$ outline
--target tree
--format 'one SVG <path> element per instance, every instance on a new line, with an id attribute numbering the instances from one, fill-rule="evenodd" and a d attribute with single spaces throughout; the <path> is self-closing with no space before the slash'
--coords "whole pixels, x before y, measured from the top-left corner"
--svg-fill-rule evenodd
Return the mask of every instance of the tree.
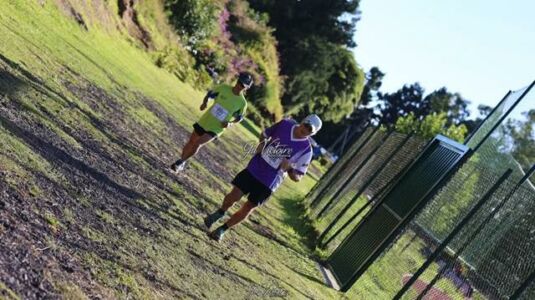
<path id="1" fill-rule="evenodd" d="M 347 48 L 356 46 L 353 39 L 355 27 L 358 17 L 357 10 L 359 1 L 353 0 L 335 0 L 329 1 L 317 0 L 288 1 L 284 0 L 251 0 L 250 5 L 256 10 L 269 15 L 268 25 L 276 29 L 274 33 L 278 41 L 278 48 L 281 60 L 281 73 L 288 79 L 285 83 L 282 101 L 287 112 L 300 116 L 312 111 L 319 114 L 324 120 L 338 122 L 353 111 L 360 98 L 364 80 L 363 73 L 358 66 L 352 54 Z"/>
<path id="2" fill-rule="evenodd" d="M 379 94 L 379 102 L 378 107 L 380 112 L 378 118 L 379 123 L 389 127 L 394 125 L 399 117 L 405 117 L 412 113 L 413 113 L 416 119 L 421 120 L 424 116 L 428 114 L 430 110 L 429 103 L 423 102 L 423 97 L 424 89 L 417 83 L 409 85 L 404 85 L 401 89 L 394 93 L 390 94 Z"/>
<path id="3" fill-rule="evenodd" d="M 458 125 L 464 122 L 470 114 L 467 108 L 470 102 L 462 98 L 459 93 L 450 93 L 444 86 L 442 88 L 433 92 L 425 97 L 424 102 L 429 103 L 430 107 L 430 111 L 435 113 L 446 112 L 447 118 L 449 124 L 454 124 Z"/>
<path id="4" fill-rule="evenodd" d="M 360 100 L 356 109 L 352 114 L 350 118 L 350 123 L 359 128 L 368 123 L 375 117 L 373 107 L 370 107 L 370 104 L 375 100 L 376 100 L 385 74 L 377 67 L 373 66 L 366 75 L 366 83 L 363 89 Z"/>
<path id="5" fill-rule="evenodd" d="M 362 71 L 357 65 L 352 53 L 346 48 L 324 41 L 320 38 L 311 38 L 299 42 L 291 52 L 296 58 L 291 70 L 292 75 L 286 83 L 286 89 L 282 103 L 289 111 L 293 111 L 300 116 L 310 113 L 317 113 L 326 121 L 338 122 L 353 111 L 355 106 L 358 102 L 364 83 L 364 75 Z"/>
<path id="6" fill-rule="evenodd" d="M 303 0 L 299 1 L 291 0 L 249 0 L 250 4 L 255 10 L 269 14 L 269 25 L 277 29 L 275 33 L 281 47 L 281 54 L 286 57 L 285 50 L 293 48 L 296 42 L 303 39 L 307 39 L 313 36 L 318 36 L 323 38 L 328 42 L 339 45 L 344 45 L 350 47 L 357 46 L 353 39 L 356 23 L 359 19 L 357 11 L 360 0 L 333 0 L 329 1 L 321 0 Z"/>
<path id="7" fill-rule="evenodd" d="M 209 0 L 166 0 L 165 5 L 166 9 L 170 11 L 169 19 L 180 34 L 186 38 L 186 43 L 189 45 L 195 45 L 200 42 L 213 35 L 216 29 L 216 21 L 220 8 L 218 5 Z"/>
<path id="8" fill-rule="evenodd" d="M 423 121 L 428 115 L 435 115 L 435 121 L 445 122 L 440 127 L 451 127 L 453 131 L 458 131 L 459 127 L 452 127 L 453 124 L 457 126 L 464 125 L 464 129 L 468 129 L 465 124 L 469 115 L 467 107 L 470 102 L 462 97 L 459 93 L 451 93 L 444 87 L 431 93 L 424 97 L 424 89 L 417 83 L 410 85 L 406 85 L 395 93 L 389 94 L 385 94 L 377 93 L 379 105 L 378 104 L 379 114 L 376 118 L 379 123 L 388 127 L 394 126 L 399 118 L 407 117 L 411 114 L 415 121 Z M 454 134 L 459 134 L 462 132 L 458 132 Z M 438 126 L 438 122 L 434 125 Z"/>
<path id="9" fill-rule="evenodd" d="M 385 75 L 378 67 L 374 66 L 369 71 L 366 75 L 366 81 L 359 104 L 359 108 L 361 107 L 363 108 L 371 103 L 374 98 L 378 92 L 382 84 L 382 81 Z"/>

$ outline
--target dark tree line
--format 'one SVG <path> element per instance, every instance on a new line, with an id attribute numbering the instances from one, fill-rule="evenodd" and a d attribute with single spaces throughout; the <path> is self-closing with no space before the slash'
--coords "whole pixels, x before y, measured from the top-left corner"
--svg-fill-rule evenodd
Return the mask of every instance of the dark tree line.
<path id="1" fill-rule="evenodd" d="M 302 0 L 298 1 L 280 0 L 250 0 L 251 7 L 260 12 L 267 14 L 269 18 L 269 25 L 275 29 L 274 33 L 277 40 L 281 63 L 281 73 L 285 78 L 282 102 L 287 112 L 298 117 L 314 112 L 320 115 L 325 121 L 338 122 L 353 111 L 360 98 L 365 79 L 362 71 L 358 66 L 352 53 L 349 48 L 356 47 L 353 37 L 358 16 L 358 10 L 359 1 L 335 0 Z"/>
<path id="2" fill-rule="evenodd" d="M 337 123 L 328 124 L 323 132 L 318 136 L 318 140 L 325 145 L 330 145 L 340 133 L 347 129 L 354 131 L 360 131 L 368 124 L 380 125 L 389 128 L 395 127 L 399 130 L 413 131 L 420 124 L 436 122 L 441 124 L 442 131 L 436 132 L 426 132 L 429 136 L 437 133 L 456 132 L 455 138 L 461 139 L 473 130 L 486 114 L 490 112 L 491 108 L 481 104 L 478 108 L 482 117 L 474 120 L 467 119 L 470 115 L 468 108 L 470 102 L 459 94 L 451 92 L 445 87 L 441 88 L 426 95 L 424 89 L 419 83 L 407 84 L 391 94 L 381 92 L 382 81 L 385 75 L 378 67 L 372 67 L 366 75 L 366 81 L 358 105 L 350 115 Z"/>

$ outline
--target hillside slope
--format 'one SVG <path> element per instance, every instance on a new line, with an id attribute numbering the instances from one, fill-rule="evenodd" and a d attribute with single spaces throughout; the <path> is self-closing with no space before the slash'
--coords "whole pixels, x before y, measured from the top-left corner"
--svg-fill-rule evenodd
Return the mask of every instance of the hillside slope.
<path id="1" fill-rule="evenodd" d="M 267 297 L 329 299 L 343 296 L 324 286 L 301 235 L 308 229 L 298 220 L 301 214 L 299 201 L 315 181 L 308 175 L 302 184 L 286 183 L 271 201 L 252 216 L 251 220 L 231 232 L 220 245 L 207 238 L 202 219 L 206 212 L 214 210 L 230 187 L 229 180 L 246 164 L 242 145 L 256 140 L 254 125 L 234 127 L 219 140 L 206 147 L 190 165 L 185 175 L 174 176 L 165 168 L 177 157 L 191 130 L 191 124 L 198 118 L 201 93 L 153 64 L 151 57 L 120 26 L 119 18 L 110 13 L 105 23 L 81 14 L 101 9 L 107 11 L 111 3 L 103 1 L 88 1 L 92 7 L 60 6 L 66 2 L 16 0 L 4 3 L 0 12 L 0 129 L 0 298 L 27 299 L 48 298 L 223 299 L 263 298 Z"/>

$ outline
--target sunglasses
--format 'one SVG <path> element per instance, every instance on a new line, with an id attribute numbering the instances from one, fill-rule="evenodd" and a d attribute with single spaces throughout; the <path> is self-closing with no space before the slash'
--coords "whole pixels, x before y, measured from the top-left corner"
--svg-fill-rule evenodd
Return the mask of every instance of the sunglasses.
<path id="1" fill-rule="evenodd" d="M 248 89 L 251 87 L 247 85 L 246 85 L 239 81 L 236 83 L 238 84 L 243 88 Z"/>
<path id="2" fill-rule="evenodd" d="M 313 131 L 313 129 L 311 125 L 307 123 L 302 124 L 306 127 L 304 128 L 307 128 L 308 131 L 312 133 Z"/>

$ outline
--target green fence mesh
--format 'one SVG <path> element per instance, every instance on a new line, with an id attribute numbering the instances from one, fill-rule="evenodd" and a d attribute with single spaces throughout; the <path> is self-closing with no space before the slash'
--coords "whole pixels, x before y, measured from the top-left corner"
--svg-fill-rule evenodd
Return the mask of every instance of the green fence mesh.
<path id="1" fill-rule="evenodd" d="M 535 268 L 535 176 L 531 176 L 518 187 L 518 184 L 535 162 L 535 92 L 532 85 L 523 89 L 511 92 L 504 98 L 467 142 L 468 146 L 476 150 L 470 158 L 438 192 L 395 241 L 353 286 L 351 293 L 361 299 L 392 299 L 412 276 L 453 230 L 507 169 L 512 169 L 512 174 L 497 189 L 486 202 L 460 230 L 446 247 L 401 298 L 406 299 L 507 299 L 523 284 L 528 284 L 519 299 L 535 299 L 534 282 L 527 282 Z M 331 175 L 331 184 L 322 186 L 308 199 L 316 204 L 310 208 L 310 216 L 315 222 L 318 230 L 323 233 L 319 245 L 327 245 L 327 252 L 331 252 L 354 229 L 365 214 L 400 175 L 426 144 L 425 140 L 396 133 L 390 134 L 378 131 L 364 139 L 359 139 L 360 144 L 352 146 L 353 152 L 345 158 L 348 163 Z"/>

